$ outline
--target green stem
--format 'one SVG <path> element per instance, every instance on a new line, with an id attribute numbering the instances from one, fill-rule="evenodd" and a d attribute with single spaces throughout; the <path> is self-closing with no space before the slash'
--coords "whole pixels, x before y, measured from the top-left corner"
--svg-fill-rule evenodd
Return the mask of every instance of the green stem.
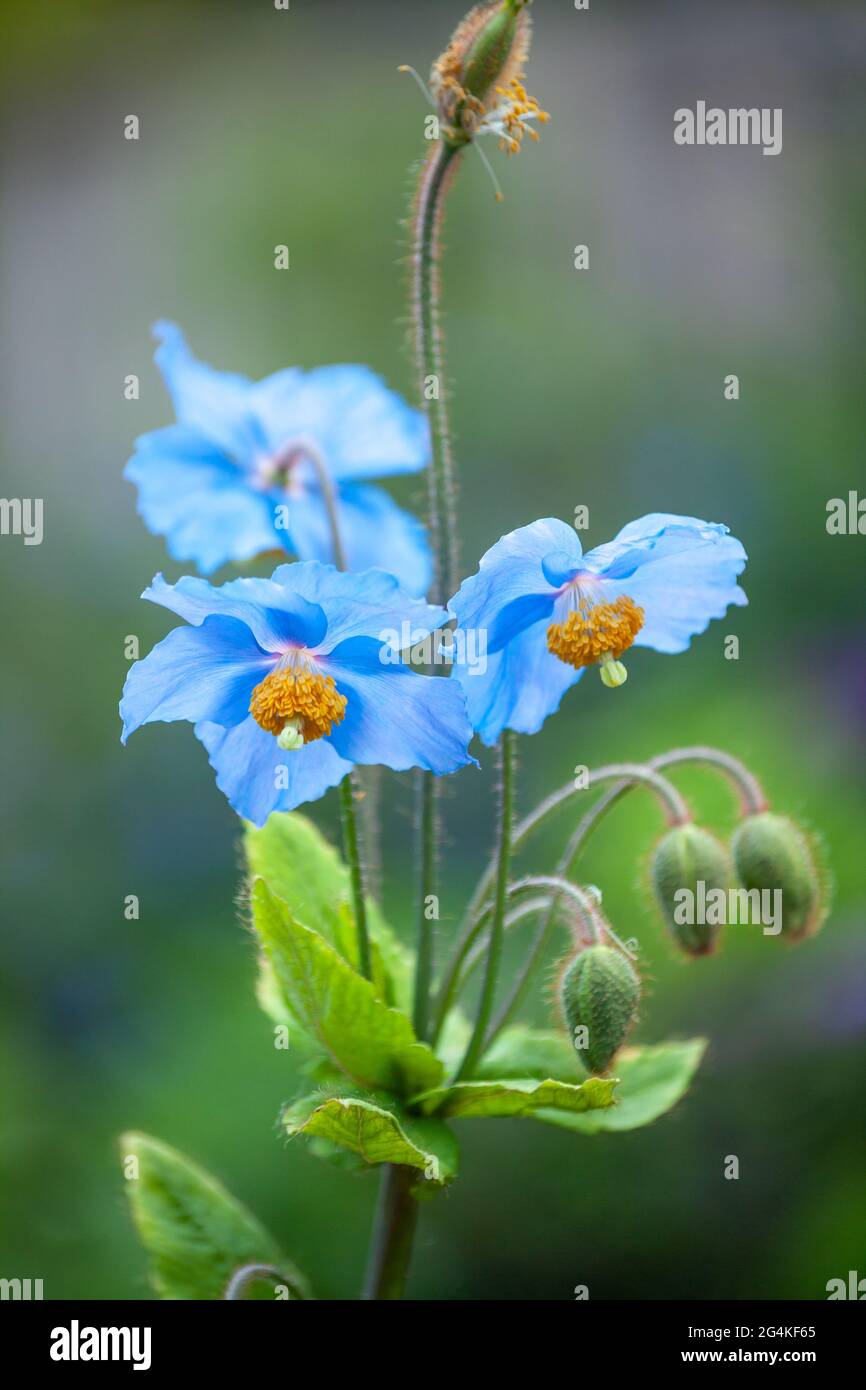
<path id="1" fill-rule="evenodd" d="M 420 395 L 430 423 L 431 461 L 428 470 L 428 516 L 434 560 L 433 602 L 442 606 L 455 591 L 458 580 L 457 528 L 454 501 L 454 465 L 450 434 L 444 364 L 444 349 L 439 317 L 439 256 L 444 197 L 457 150 L 442 141 L 433 147 L 422 168 L 413 213 L 412 290 L 415 325 L 415 349 Z M 417 957 L 413 1014 L 416 1033 L 422 1040 L 427 1037 L 434 958 L 435 919 L 429 915 L 430 902 L 436 898 L 436 846 L 438 831 L 438 786 L 432 773 L 421 773 L 418 790 L 419 895 L 417 909 Z"/>
<path id="2" fill-rule="evenodd" d="M 506 728 L 500 740 L 501 776 L 498 855 L 495 902 L 489 937 L 487 956 L 474 1027 L 467 1049 L 454 1077 L 455 1082 L 472 1073 L 483 1051 L 485 1036 L 493 1006 L 502 947 L 512 845 L 512 824 L 514 793 L 514 734 Z"/>
<path id="3" fill-rule="evenodd" d="M 759 814 L 768 808 L 768 799 L 759 781 L 740 760 L 720 750 L 706 746 L 693 746 L 670 751 L 651 760 L 650 767 L 661 768 L 691 762 L 709 765 L 721 771 L 738 792 L 743 814 Z"/>
<path id="4" fill-rule="evenodd" d="M 455 592 L 459 579 L 453 455 L 450 432 L 443 340 L 439 309 L 440 288 L 439 277 L 440 236 L 443 217 L 444 196 L 460 150 L 441 140 L 434 145 L 422 168 L 413 216 L 412 291 L 415 321 L 415 350 L 421 397 L 430 422 L 431 436 L 431 463 L 427 472 L 429 520 L 434 557 L 434 581 L 430 596 L 435 603 L 444 604 Z"/>
<path id="5" fill-rule="evenodd" d="M 554 928 L 560 899 L 558 895 L 552 899 L 545 918 L 525 959 L 521 972 L 493 1022 L 484 1044 L 485 1051 L 511 1019 L 522 1001 L 536 967 L 542 957 Z M 555 869 L 556 876 L 567 879 L 582 848 L 589 836 L 607 812 L 628 791 L 640 784 L 640 779 L 621 781 L 609 789 L 586 813 L 578 824 Z"/>
<path id="6" fill-rule="evenodd" d="M 744 814 L 756 814 L 766 809 L 768 802 L 759 781 L 741 761 L 730 755 L 709 746 L 694 746 L 670 751 L 650 760 L 643 771 L 653 777 L 660 769 L 691 762 L 709 765 L 721 771 L 737 790 Z M 554 899 L 525 960 L 521 974 L 501 1008 L 485 1040 L 485 1051 L 513 1016 L 522 1001 L 535 967 L 542 956 L 554 927 L 558 902 Z M 629 780 L 622 780 L 608 790 L 580 821 L 556 868 L 557 875 L 568 876 L 586 840 L 607 812 L 620 798 L 640 781 L 651 781 L 646 776 L 636 777 L 636 767 L 629 775 Z M 543 802 L 521 826 L 532 828 L 568 796 L 568 789 L 563 789 Z M 669 817 L 674 825 L 689 818 L 687 806 L 684 818 L 677 814 L 668 797 Z M 591 774 L 591 783 L 600 780 L 599 774 Z M 669 791 L 674 790 L 669 782 L 665 784 Z M 613 767 L 604 772 L 617 773 Z"/>
<path id="7" fill-rule="evenodd" d="M 398 1300 L 403 1297 L 408 1272 L 418 1215 L 418 1203 L 412 1195 L 412 1185 L 417 1176 L 411 1168 L 387 1163 L 383 1170 L 371 1248 L 362 1296 L 363 1300 Z"/>
<path id="8" fill-rule="evenodd" d="M 614 779 L 627 779 L 619 785 L 624 788 L 640 781 L 655 791 L 671 824 L 682 823 L 690 818 L 688 805 L 674 786 L 650 767 L 642 764 L 619 763 L 605 765 L 588 773 L 588 788 L 576 789 L 573 781 L 547 797 L 514 828 L 512 839 L 512 853 L 516 851 L 539 826 L 564 803 L 598 785 Z M 437 1040 L 448 1012 L 458 991 L 458 980 L 462 963 L 475 936 L 480 914 L 496 873 L 497 859 L 494 855 L 481 877 L 466 910 L 455 950 L 439 989 L 434 1016 L 433 1041 Z"/>
<path id="9" fill-rule="evenodd" d="M 420 862 L 420 898 L 418 906 L 417 952 L 414 995 L 413 1020 L 416 1037 L 426 1042 L 429 1032 L 430 997 L 434 963 L 434 924 L 436 919 L 428 916 L 433 886 L 435 882 L 436 831 L 435 798 L 436 794 L 435 779 L 430 773 L 420 773 L 418 778 Z"/>
<path id="10" fill-rule="evenodd" d="M 340 784 L 340 801 L 345 855 L 349 869 L 358 944 L 360 973 L 368 979 L 372 978 L 371 958 L 363 878 L 354 801 L 354 773 L 349 773 Z"/>
<path id="11" fill-rule="evenodd" d="M 439 256 L 444 197 L 458 150 L 442 141 L 433 147 L 423 166 L 413 211 L 412 294 L 415 328 L 415 348 L 420 397 L 430 422 L 431 462 L 428 471 L 428 518 L 434 557 L 432 601 L 442 606 L 456 590 L 458 579 L 457 531 L 454 498 L 454 466 L 450 435 L 442 337 L 439 322 Z M 384 1165 L 370 1259 L 363 1297 L 370 1299 L 398 1299 L 402 1296 L 417 1220 L 417 1205 L 409 1191 L 410 1175 L 400 1166 Z M 428 903 L 436 897 L 437 783 L 432 773 L 421 773 L 418 788 L 419 886 L 416 976 L 413 1014 L 417 1036 L 424 1038 L 428 1028 L 430 988 L 434 964 L 434 920 L 427 916 Z"/>

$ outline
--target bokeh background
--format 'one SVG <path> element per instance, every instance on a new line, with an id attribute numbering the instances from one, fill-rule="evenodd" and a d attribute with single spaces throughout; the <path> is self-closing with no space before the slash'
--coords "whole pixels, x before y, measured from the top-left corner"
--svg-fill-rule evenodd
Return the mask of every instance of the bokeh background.
<path id="1" fill-rule="evenodd" d="M 498 207 L 477 155 L 466 160 L 450 203 L 445 295 L 461 481 L 460 522 L 465 570 L 505 529 L 588 504 L 594 544 L 646 510 L 673 510 L 727 522 L 751 555 L 745 582 L 751 601 L 677 658 L 635 654 L 627 690 L 614 695 L 587 679 L 521 754 L 523 808 L 585 764 L 646 757 L 681 741 L 712 741 L 747 759 L 783 807 L 823 836 L 836 882 L 834 911 L 820 938 L 797 949 L 736 927 L 718 959 L 684 965 L 665 943 L 641 889 L 646 854 L 660 830 L 657 809 L 639 794 L 614 812 L 584 862 L 623 935 L 638 935 L 650 982 L 640 1040 L 706 1034 L 712 1045 L 690 1096 L 659 1124 L 634 1134 L 581 1138 L 523 1120 L 462 1123 L 463 1177 L 424 1212 L 410 1293 L 420 1299 L 569 1299 L 579 1283 L 595 1298 L 823 1298 L 827 1279 L 866 1268 L 866 875 L 864 871 L 864 537 L 826 534 L 826 501 L 865 484 L 862 361 L 865 207 L 861 180 L 866 17 L 855 2 L 595 5 L 579 14 L 567 0 L 538 0 L 530 87 L 554 115 L 538 147 L 497 166 L 508 196 Z M 356 1295 L 377 1184 L 335 1172 L 276 1134 L 276 1114 L 294 1088 L 292 1055 L 278 1052 L 253 998 L 254 954 L 237 917 L 238 827 L 188 726 L 152 726 L 121 751 L 116 710 L 128 633 L 146 649 L 167 630 L 167 615 L 137 601 L 155 571 L 182 572 L 140 524 L 122 469 L 136 433 L 170 422 L 169 402 L 151 360 L 150 322 L 175 317 L 202 358 L 255 377 L 292 363 L 366 361 L 409 394 L 403 227 L 412 163 L 423 151 L 424 99 L 397 63 L 427 68 L 463 11 L 463 0 L 262 3 L 8 2 L 4 7 L 3 495 L 45 498 L 45 543 L 2 537 L 3 930 L 0 1035 L 0 1275 L 43 1277 L 47 1298 L 147 1298 L 146 1264 L 129 1222 L 114 1141 L 124 1127 L 144 1128 L 200 1159 L 262 1216 L 325 1298 Z M 443 945 L 492 837 L 491 770 L 450 785 L 443 862 Z M 675 148 L 673 110 L 697 102 L 784 108 L 784 150 Z M 386 909 L 407 935 L 412 921 L 411 793 L 404 778 L 385 779 Z M 678 775 L 710 825 L 731 829 L 732 800 L 705 772 Z M 529 864 L 546 870 L 568 831 L 568 818 L 536 842 Z M 333 834 L 333 792 L 312 813 Z M 573 271 L 574 244 L 589 243 L 590 271 Z M 416 481 L 394 487 L 407 506 L 423 504 Z M 725 633 L 741 636 L 740 661 L 723 660 Z M 290 245 L 291 271 L 273 270 L 275 244 Z M 740 401 L 722 399 L 727 373 L 740 375 Z M 140 375 L 141 399 L 124 401 L 125 374 Z M 140 141 L 122 139 L 126 114 L 140 116 Z M 723 1180 L 727 1154 L 740 1156 L 740 1181 Z M 140 921 L 123 919 L 128 893 L 141 897 Z M 532 1016 L 549 1017 L 543 981 Z"/>

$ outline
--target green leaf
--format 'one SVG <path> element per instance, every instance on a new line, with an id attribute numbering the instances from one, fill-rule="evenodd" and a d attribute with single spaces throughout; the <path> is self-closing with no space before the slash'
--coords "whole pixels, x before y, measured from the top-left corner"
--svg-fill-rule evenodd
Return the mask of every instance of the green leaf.
<path id="1" fill-rule="evenodd" d="M 245 831 L 245 852 L 251 876 L 264 878 L 272 893 L 284 901 L 297 921 L 316 931 L 357 968 L 359 957 L 348 870 L 335 849 L 308 818 L 295 812 L 272 814 L 262 828 L 248 826 Z M 366 905 L 375 985 L 384 1001 L 408 1011 L 410 1007 L 412 958 L 388 924 L 375 901 L 369 898 Z"/>
<path id="2" fill-rule="evenodd" d="M 517 1025 L 503 1031 L 496 1039 L 478 1066 L 477 1075 L 479 1079 L 500 1079 L 515 1076 L 533 1077 L 537 1079 L 552 1078 L 573 1083 L 584 1079 L 586 1072 L 579 1063 L 574 1049 L 564 1031 L 537 1030 L 521 1025 Z"/>
<path id="3" fill-rule="evenodd" d="M 584 1133 L 631 1130 L 649 1124 L 671 1109 L 686 1092 L 706 1048 L 706 1040 L 693 1039 L 688 1041 L 624 1049 L 615 1062 L 614 1069 L 620 1080 L 615 1103 L 610 1109 L 578 1114 L 543 1108 L 535 1113 L 535 1119 Z"/>
<path id="4" fill-rule="evenodd" d="M 540 1109 L 577 1113 L 612 1106 L 616 1079 L 592 1077 L 579 1084 L 570 1084 L 551 1079 L 517 1078 L 488 1081 L 461 1082 L 451 1087 L 443 1087 L 416 1098 L 416 1102 L 426 1114 L 454 1118 L 485 1117 L 514 1117 L 530 1115 Z"/>
<path id="5" fill-rule="evenodd" d="M 253 884 L 252 897 L 255 930 L 268 957 L 281 990 L 301 1024 L 329 1061 L 364 1090 L 383 1090 L 411 1095 L 440 1084 L 444 1067 L 428 1046 L 417 1040 L 408 1016 L 385 1005 L 377 996 L 373 985 L 361 976 L 321 936 L 297 922 L 284 902 L 272 895 L 261 878 Z"/>
<path id="6" fill-rule="evenodd" d="M 369 1165 L 392 1163 L 408 1166 L 420 1171 L 432 1185 L 443 1185 L 453 1178 L 457 1170 L 458 1152 L 456 1139 L 450 1129 L 438 1119 L 420 1119 L 355 1096 L 324 1097 L 315 1095 L 295 1102 L 283 1112 L 282 1120 L 289 1135 L 304 1134 L 317 1137 L 357 1154 Z"/>
<path id="7" fill-rule="evenodd" d="M 125 1133 L 120 1142 L 133 1218 L 142 1243 L 151 1258 L 151 1279 L 160 1298 L 175 1300 L 221 1300 L 232 1274 L 245 1264 L 266 1264 L 278 1269 L 292 1299 L 310 1297 L 304 1280 L 249 1211 L 234 1199 L 216 1179 L 175 1149 L 141 1133 Z M 251 1286 L 249 1297 L 274 1300 L 274 1283 L 259 1282 Z M 137 1176 L 130 1175 L 127 1166 L 131 1157 L 136 1160 Z"/>

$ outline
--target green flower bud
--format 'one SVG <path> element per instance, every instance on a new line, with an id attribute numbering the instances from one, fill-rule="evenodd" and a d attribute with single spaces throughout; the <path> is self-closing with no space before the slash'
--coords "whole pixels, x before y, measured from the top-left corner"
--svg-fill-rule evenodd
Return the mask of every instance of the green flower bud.
<path id="1" fill-rule="evenodd" d="M 730 880 L 730 870 L 727 852 L 719 840 L 708 831 L 691 823 L 676 826 L 665 834 L 655 849 L 651 863 L 651 880 L 656 900 L 664 920 L 677 945 L 689 956 L 708 955 L 716 948 L 719 924 L 699 921 L 696 906 L 712 890 L 727 890 Z"/>
<path id="2" fill-rule="evenodd" d="M 567 966 L 560 981 L 559 992 L 564 1017 L 578 1055 L 592 1073 L 606 1072 L 635 1021 L 640 994 L 640 980 L 632 964 L 621 951 L 597 943 L 580 952 Z"/>
<path id="3" fill-rule="evenodd" d="M 530 45 L 531 25 L 527 11 L 529 0 L 493 0 L 472 9 L 455 31 L 447 50 L 435 63 L 431 75 L 431 86 L 440 116 L 446 124 L 444 138 L 454 147 L 465 145 L 477 135 L 492 132 L 499 136 L 502 149 L 516 153 L 525 134 L 538 138 L 531 122 L 545 123 L 549 117 L 526 92 L 522 80 Z"/>
<path id="4" fill-rule="evenodd" d="M 733 861 L 737 877 L 746 890 L 780 891 L 781 933 L 790 940 L 800 940 L 817 932 L 826 917 L 826 898 L 816 854 L 804 832 L 787 818 L 771 812 L 763 812 L 745 818 L 735 831 L 732 842 Z"/>
<path id="5" fill-rule="evenodd" d="M 489 12 L 468 47 L 463 66 L 462 85 L 466 94 L 483 102 L 493 86 L 502 76 L 511 57 L 518 34 L 518 22 L 525 5 L 521 0 L 504 0 L 503 4 L 488 6 Z"/>

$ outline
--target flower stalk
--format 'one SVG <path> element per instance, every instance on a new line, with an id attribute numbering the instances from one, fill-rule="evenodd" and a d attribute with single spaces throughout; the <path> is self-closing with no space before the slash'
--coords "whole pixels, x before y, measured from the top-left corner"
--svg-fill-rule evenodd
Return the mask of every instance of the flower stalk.
<path id="1" fill-rule="evenodd" d="M 500 764 L 501 772 L 499 816 L 498 853 L 495 902 L 490 931 L 486 961 L 474 1028 L 464 1055 L 455 1075 L 455 1082 L 471 1075 L 484 1049 L 485 1036 L 493 1007 L 504 932 L 504 925 L 512 847 L 512 823 L 514 799 L 515 736 L 507 729 L 502 735 L 500 745 Z"/>
<path id="2" fill-rule="evenodd" d="M 402 1299 L 408 1274 L 418 1217 L 418 1203 L 411 1190 L 415 1177 L 412 1169 L 401 1165 L 385 1164 L 383 1170 L 370 1253 L 361 1298 L 367 1301 L 393 1301 Z"/>
<path id="3" fill-rule="evenodd" d="M 344 845 L 350 878 L 357 937 L 359 971 L 368 979 L 372 979 L 372 967 L 362 868 L 354 803 L 355 792 L 353 774 L 348 774 L 342 781 L 339 788 Z"/>

